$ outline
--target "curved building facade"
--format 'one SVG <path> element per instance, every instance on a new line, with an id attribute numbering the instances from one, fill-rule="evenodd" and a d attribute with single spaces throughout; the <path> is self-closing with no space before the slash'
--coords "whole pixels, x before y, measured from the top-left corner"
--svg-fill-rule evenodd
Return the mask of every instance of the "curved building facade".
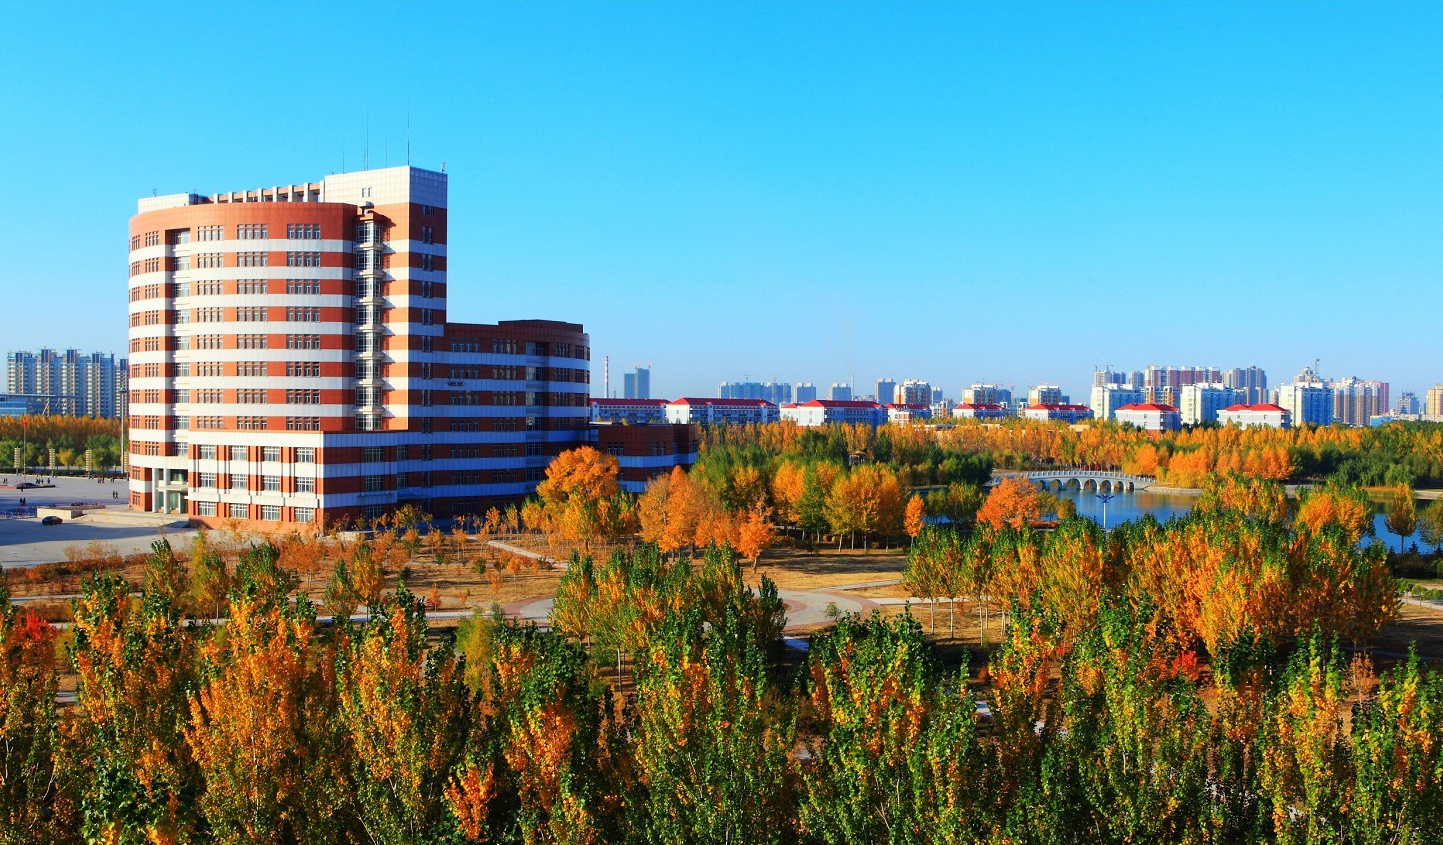
<path id="1" fill-rule="evenodd" d="M 475 513 L 533 491 L 551 457 L 587 438 L 590 340 L 580 325 L 537 320 L 465 325 L 447 321 L 447 176 L 409 166 L 328 176 L 319 182 L 202 196 L 183 194 L 142 199 L 130 226 L 129 386 L 130 500 L 132 508 L 187 515 L 200 525 L 231 521 L 322 525 L 374 516 L 409 501 L 440 517 Z"/>

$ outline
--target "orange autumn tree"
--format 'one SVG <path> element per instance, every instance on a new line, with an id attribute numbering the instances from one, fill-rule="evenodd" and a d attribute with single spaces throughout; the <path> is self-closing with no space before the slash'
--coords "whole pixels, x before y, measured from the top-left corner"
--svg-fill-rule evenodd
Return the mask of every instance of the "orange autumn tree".
<path id="1" fill-rule="evenodd" d="M 542 526 L 565 539 L 580 543 L 587 550 L 593 542 L 617 536 L 621 526 L 623 509 L 620 502 L 619 463 L 617 459 L 588 446 L 563 452 L 547 466 L 545 479 L 538 485 L 537 494 L 541 503 Z"/>
<path id="2" fill-rule="evenodd" d="M 753 572 L 757 571 L 760 557 L 775 541 L 775 527 L 770 520 L 770 512 L 759 504 L 749 511 L 738 522 L 736 530 L 736 549 L 740 556 L 751 559 Z"/>
<path id="3" fill-rule="evenodd" d="M 906 506 L 903 520 L 905 533 L 914 540 L 918 537 L 924 527 L 926 513 L 925 504 L 921 496 L 914 494 L 909 500 Z"/>
<path id="4" fill-rule="evenodd" d="M 886 467 L 874 464 L 867 464 L 856 468 L 837 479 L 826 497 L 824 509 L 828 524 L 835 534 L 844 535 L 894 534 L 900 529 L 903 509 L 901 487 L 896 475 Z"/>
<path id="5" fill-rule="evenodd" d="M 1007 477 L 998 482 L 989 494 L 977 514 L 977 524 L 986 525 L 998 530 L 1009 527 L 1016 529 L 1022 529 L 1041 516 L 1041 507 L 1037 488 L 1025 479 L 1016 477 Z"/>
<path id="6" fill-rule="evenodd" d="M 351 775 L 370 836 L 375 841 L 439 841 L 452 829 L 443 794 L 450 773 L 461 759 L 470 724 L 469 701 L 460 665 L 448 643 L 431 650 L 426 643 L 428 630 L 424 608 L 403 584 L 376 609 L 376 614 L 353 649 L 340 678 L 338 715 L 351 752 Z"/>
<path id="7" fill-rule="evenodd" d="M 5 574 L 0 570 L 0 842 L 48 842 L 62 840 L 60 827 L 69 819 L 58 818 L 57 804 L 62 802 L 57 775 L 60 739 L 59 722 L 56 711 L 55 628 L 31 611 L 21 612 L 11 601 Z"/>
<path id="8" fill-rule="evenodd" d="M 567 845 L 595 845 L 616 840 L 615 822 L 622 803 L 612 727 L 604 717 L 604 704 L 584 648 L 554 632 L 538 630 L 534 625 L 498 624 L 491 631 L 491 650 L 480 669 L 487 679 L 483 687 L 489 691 L 476 707 L 487 730 L 473 732 L 464 764 L 445 792 L 467 840 Z"/>
<path id="9" fill-rule="evenodd" d="M 182 734 L 208 786 L 198 803 L 217 844 L 284 843 L 316 836 L 333 824 L 333 808 L 345 800 L 340 791 L 344 759 L 335 755 L 328 734 L 328 687 L 315 672 L 317 662 L 314 607 L 305 599 L 289 602 L 283 594 L 259 592 L 253 582 L 242 584 L 232 596 L 230 620 L 224 635 L 205 642 L 200 653 L 204 680 L 190 702 L 191 717 Z"/>
<path id="10" fill-rule="evenodd" d="M 77 676 L 76 705 L 71 716 L 73 775 L 81 786 L 82 834 L 91 841 L 130 843 L 175 841 L 189 835 L 199 824 L 192 796 L 199 789 L 199 776 L 188 748 L 178 737 L 189 715 L 187 692 L 194 683 L 194 639 L 185 629 L 178 607 L 159 595 L 147 594 L 132 600 L 132 585 L 115 574 L 84 580 L 81 598 L 75 602 L 71 660 Z"/>
<path id="11" fill-rule="evenodd" d="M 1338 525 L 1351 543 L 1355 544 L 1372 531 L 1372 506 L 1365 493 L 1360 489 L 1328 484 L 1305 491 L 1300 498 L 1293 524 L 1301 528 L 1305 527 L 1313 533 L 1319 533 L 1332 523 Z"/>

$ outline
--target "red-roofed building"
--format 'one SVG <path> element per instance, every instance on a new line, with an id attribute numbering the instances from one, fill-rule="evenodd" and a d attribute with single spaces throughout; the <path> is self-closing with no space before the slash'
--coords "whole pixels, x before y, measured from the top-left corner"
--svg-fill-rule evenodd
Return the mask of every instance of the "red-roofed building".
<path id="1" fill-rule="evenodd" d="M 1071 424 L 1092 419 L 1092 411 L 1088 406 L 1072 404 L 1039 404 L 1032 405 L 1024 410 L 1023 415 L 1029 419 L 1044 421 L 1063 421 Z"/>
<path id="2" fill-rule="evenodd" d="M 1123 406 L 1115 411 L 1114 418 L 1119 423 L 1131 425 L 1154 434 L 1160 434 L 1165 431 L 1175 431 L 1181 429 L 1181 415 L 1176 407 L 1159 403 L 1135 403 Z"/>
<path id="3" fill-rule="evenodd" d="M 777 405 L 760 399 L 728 399 L 704 397 L 682 397 L 665 404 L 666 422 L 676 424 L 755 424 L 775 422 L 780 419 Z"/>
<path id="4" fill-rule="evenodd" d="M 893 403 L 885 406 L 886 418 L 889 423 L 908 423 L 913 421 L 930 419 L 932 415 L 932 409 L 930 405 L 920 404 L 905 404 Z"/>
<path id="5" fill-rule="evenodd" d="M 1292 427 L 1292 415 L 1290 411 L 1278 405 L 1269 403 L 1250 405 L 1233 405 L 1219 412 L 1217 420 L 1220 425 L 1236 424 L 1242 427 L 1267 427 L 1285 429 Z"/>
<path id="6" fill-rule="evenodd" d="M 965 419 L 990 420 L 1000 420 L 1009 416 L 1009 411 L 1004 405 L 993 403 L 963 403 L 954 407 L 951 412 L 953 417 Z"/>
<path id="7" fill-rule="evenodd" d="M 613 423 L 642 424 L 665 423 L 667 400 L 602 398 L 590 398 L 591 419 L 592 423 Z"/>
<path id="8" fill-rule="evenodd" d="M 877 426 L 887 421 L 887 414 L 884 408 L 876 402 L 852 400 L 812 400 L 808 402 L 783 405 L 780 410 L 780 419 L 794 422 L 801 426 L 810 427 L 838 424 L 858 424 Z"/>

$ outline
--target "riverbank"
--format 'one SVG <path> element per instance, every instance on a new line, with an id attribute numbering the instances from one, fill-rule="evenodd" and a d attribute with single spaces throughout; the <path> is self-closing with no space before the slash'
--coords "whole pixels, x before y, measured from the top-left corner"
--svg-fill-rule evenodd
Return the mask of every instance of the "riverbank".
<path id="1" fill-rule="evenodd" d="M 1144 488 L 1143 492 L 1161 495 L 1192 496 L 1193 497 L 1202 496 L 1203 490 L 1196 488 L 1172 487 L 1160 485 L 1154 485 Z"/>

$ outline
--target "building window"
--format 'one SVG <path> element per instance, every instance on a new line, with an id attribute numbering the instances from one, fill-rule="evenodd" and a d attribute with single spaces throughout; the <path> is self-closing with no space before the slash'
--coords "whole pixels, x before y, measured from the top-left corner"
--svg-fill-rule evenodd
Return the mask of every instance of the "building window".
<path id="1" fill-rule="evenodd" d="M 240 503 L 233 503 L 229 505 L 229 514 L 231 518 L 240 519 L 244 519 L 248 518 L 248 505 Z"/>
<path id="2" fill-rule="evenodd" d="M 320 285 L 318 281 L 296 280 L 287 280 L 287 293 L 295 295 L 316 295 L 320 293 L 319 289 Z"/>
<path id="3" fill-rule="evenodd" d="M 363 476 L 363 492 L 378 492 L 385 490 L 385 480 L 384 476 L 376 475 Z"/>
<path id="4" fill-rule="evenodd" d="M 287 349 L 320 349 L 320 335 L 287 335 Z"/>
<path id="5" fill-rule="evenodd" d="M 236 402 L 239 404 L 266 404 L 266 391 L 263 389 L 240 389 L 236 391 Z"/>
<path id="6" fill-rule="evenodd" d="M 362 451 L 362 463 L 378 463 L 385 461 L 385 454 L 384 447 L 364 447 Z"/>
<path id="7" fill-rule="evenodd" d="M 286 307 L 286 317 L 287 321 L 296 322 L 320 322 L 320 309 L 317 307 Z"/>
<path id="8" fill-rule="evenodd" d="M 267 321 L 267 311 L 265 307 L 253 307 L 241 307 L 236 309 L 236 321 L 247 322 Z"/>
<path id="9" fill-rule="evenodd" d="M 287 430 L 296 431 L 320 431 L 320 417 L 287 417 L 286 422 Z"/>
<path id="10" fill-rule="evenodd" d="M 295 454 L 295 463 L 315 463 L 315 449 L 311 447 L 301 447 L 296 449 Z"/>
<path id="11" fill-rule="evenodd" d="M 267 293 L 266 280 L 239 280 L 236 284 L 236 293 L 240 295 L 260 295 Z"/>
<path id="12" fill-rule="evenodd" d="M 294 520 L 299 523 L 313 523 L 315 520 L 315 512 L 314 508 L 304 507 L 298 507 L 294 509 Z"/>
<path id="13" fill-rule="evenodd" d="M 230 488 L 234 490 L 246 490 L 248 486 L 248 477 L 243 474 L 232 474 L 230 477 Z"/>
<path id="14" fill-rule="evenodd" d="M 224 230 L 222 225 L 212 225 L 210 226 L 200 226 L 196 228 L 196 240 L 203 241 L 219 241 L 224 240 Z"/>
<path id="15" fill-rule="evenodd" d="M 265 521 L 280 521 L 281 517 L 281 507 L 273 505 L 263 505 L 261 508 L 261 519 Z"/>
<path id="16" fill-rule="evenodd" d="M 281 459 L 281 449 L 277 446 L 267 446 L 262 448 L 262 460 L 265 461 L 279 462 Z"/>
<path id="17" fill-rule="evenodd" d="M 267 419 L 263 417 L 237 417 L 237 428 L 240 430 L 249 430 L 253 431 L 260 430 L 266 430 L 267 426 Z"/>
<path id="18" fill-rule="evenodd" d="M 200 516 L 207 516 L 212 517 L 216 516 L 216 503 L 212 502 L 198 502 L 196 505 L 196 513 Z"/>
<path id="19" fill-rule="evenodd" d="M 216 447 L 213 445 L 203 445 L 198 446 L 198 458 L 204 460 L 214 460 L 216 457 Z"/>
<path id="20" fill-rule="evenodd" d="M 421 229 L 421 239 L 423 244 L 434 244 L 434 228 L 430 226 L 423 226 Z"/>
<path id="21" fill-rule="evenodd" d="M 287 267 L 321 267 L 321 253 L 318 251 L 287 251 Z"/>
<path id="22" fill-rule="evenodd" d="M 307 476 L 297 476 L 295 479 L 295 492 L 300 493 L 313 493 L 315 488 L 315 478 Z"/>
<path id="23" fill-rule="evenodd" d="M 236 375 L 242 377 L 264 377 L 267 373 L 267 366 L 265 362 L 238 362 L 236 365 Z"/>
<path id="24" fill-rule="evenodd" d="M 287 238 L 292 239 L 321 239 L 320 224 L 306 224 L 287 224 Z"/>
<path id="25" fill-rule="evenodd" d="M 430 254 L 421 254 L 421 269 L 427 271 L 434 270 L 434 257 Z"/>
<path id="26" fill-rule="evenodd" d="M 241 252 L 236 254 L 236 267 L 259 267 L 268 266 L 268 253 L 262 252 Z"/>
<path id="27" fill-rule="evenodd" d="M 281 488 L 280 477 L 273 475 L 267 475 L 262 477 L 262 490 L 268 492 L 279 492 Z"/>
<path id="28" fill-rule="evenodd" d="M 203 472 L 199 474 L 198 488 L 215 488 L 217 479 L 216 473 L 211 473 Z"/>
<path id="29" fill-rule="evenodd" d="M 236 349 L 264 349 L 268 347 L 268 337 L 265 335 L 236 335 Z"/>
<path id="30" fill-rule="evenodd" d="M 320 377 L 319 371 L 320 367 L 319 363 L 313 362 L 287 362 L 287 377 Z"/>

